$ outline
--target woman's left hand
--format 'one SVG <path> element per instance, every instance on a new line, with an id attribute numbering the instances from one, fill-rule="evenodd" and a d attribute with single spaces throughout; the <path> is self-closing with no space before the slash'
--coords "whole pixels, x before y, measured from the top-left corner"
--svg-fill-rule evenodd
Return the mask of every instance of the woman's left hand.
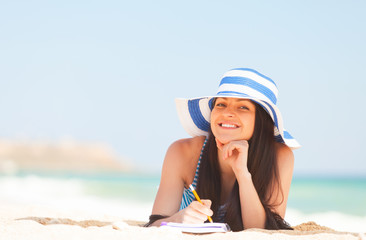
<path id="1" fill-rule="evenodd" d="M 238 140 L 232 141 L 226 144 L 221 143 L 217 138 L 216 142 L 218 149 L 222 151 L 223 156 L 223 160 L 228 161 L 229 164 L 232 168 L 235 174 L 250 173 L 248 172 L 247 163 L 249 145 L 247 140 Z"/>

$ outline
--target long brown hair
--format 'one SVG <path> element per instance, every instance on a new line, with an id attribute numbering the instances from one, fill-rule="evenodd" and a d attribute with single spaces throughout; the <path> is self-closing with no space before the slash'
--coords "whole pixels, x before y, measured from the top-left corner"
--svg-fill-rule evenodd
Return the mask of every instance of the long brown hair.
<path id="1" fill-rule="evenodd" d="M 272 210 L 274 206 L 271 205 L 269 201 L 272 194 L 274 184 L 280 187 L 278 171 L 276 160 L 276 154 L 274 134 L 274 126 L 273 121 L 267 112 L 258 104 L 253 102 L 256 106 L 255 125 L 253 135 L 249 141 L 248 160 L 247 167 L 252 176 L 252 180 L 266 213 L 266 229 L 292 229 L 277 213 Z M 218 219 L 217 213 L 220 205 L 221 186 L 221 174 L 218 159 L 216 140 L 210 128 L 208 140 L 202 156 L 197 187 L 198 194 L 204 198 L 212 200 L 212 204 L 211 208 L 214 212 L 213 219 Z M 226 213 L 224 221 L 229 224 L 233 231 L 239 231 L 244 229 L 242 220 L 240 203 L 238 182 L 236 180 L 230 196 L 225 206 Z M 281 187 L 279 192 L 281 193 L 283 202 L 283 195 Z M 216 101 L 213 101 L 212 105 L 213 107 Z"/>

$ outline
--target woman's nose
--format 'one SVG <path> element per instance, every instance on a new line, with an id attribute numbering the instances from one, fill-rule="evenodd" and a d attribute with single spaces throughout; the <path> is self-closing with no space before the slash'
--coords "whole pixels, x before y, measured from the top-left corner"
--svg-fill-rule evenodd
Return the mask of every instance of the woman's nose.
<path id="1" fill-rule="evenodd" d="M 233 117 L 235 114 L 234 109 L 231 107 L 226 107 L 224 111 L 224 115 L 228 117 Z"/>

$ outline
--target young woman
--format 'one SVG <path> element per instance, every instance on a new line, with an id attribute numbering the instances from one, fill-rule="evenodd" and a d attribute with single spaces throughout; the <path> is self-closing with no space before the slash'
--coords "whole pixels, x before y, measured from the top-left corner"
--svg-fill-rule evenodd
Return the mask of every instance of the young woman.
<path id="1" fill-rule="evenodd" d="M 233 231 L 238 231 L 249 228 L 292 229 L 283 219 L 285 214 L 294 165 L 294 157 L 291 149 L 300 147 L 296 140 L 283 128 L 282 117 L 276 105 L 278 90 L 273 80 L 252 69 L 241 68 L 231 70 L 224 75 L 221 81 L 218 92 L 215 96 L 192 99 L 176 99 L 178 114 L 183 125 L 192 138 L 175 141 L 169 148 L 164 161 L 160 185 L 150 218 L 149 226 L 160 226 L 161 222 L 203 223 L 207 220 L 207 216 L 212 216 L 213 222 L 227 222 Z M 194 186 L 202 200 L 203 204 L 197 202 L 189 188 L 190 183 Z"/>

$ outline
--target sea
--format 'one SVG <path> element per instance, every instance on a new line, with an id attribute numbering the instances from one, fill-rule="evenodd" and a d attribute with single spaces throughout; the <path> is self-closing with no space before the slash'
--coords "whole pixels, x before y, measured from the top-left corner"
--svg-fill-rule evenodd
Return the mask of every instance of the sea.
<path id="1" fill-rule="evenodd" d="M 160 175 L 147 173 L 111 174 L 99 174 L 43 173 L 20 172 L 10 175 L 0 175 L 0 202 L 5 203 L 45 206 L 62 210 L 92 211 L 99 214 L 111 215 L 123 218 L 144 221 L 148 220 L 159 185 Z M 328 176 L 324 177 L 310 176 L 294 176 L 291 187 L 285 219 L 293 226 L 311 221 L 338 231 L 357 232 L 366 232 L 366 177 L 342 177 Z"/>

